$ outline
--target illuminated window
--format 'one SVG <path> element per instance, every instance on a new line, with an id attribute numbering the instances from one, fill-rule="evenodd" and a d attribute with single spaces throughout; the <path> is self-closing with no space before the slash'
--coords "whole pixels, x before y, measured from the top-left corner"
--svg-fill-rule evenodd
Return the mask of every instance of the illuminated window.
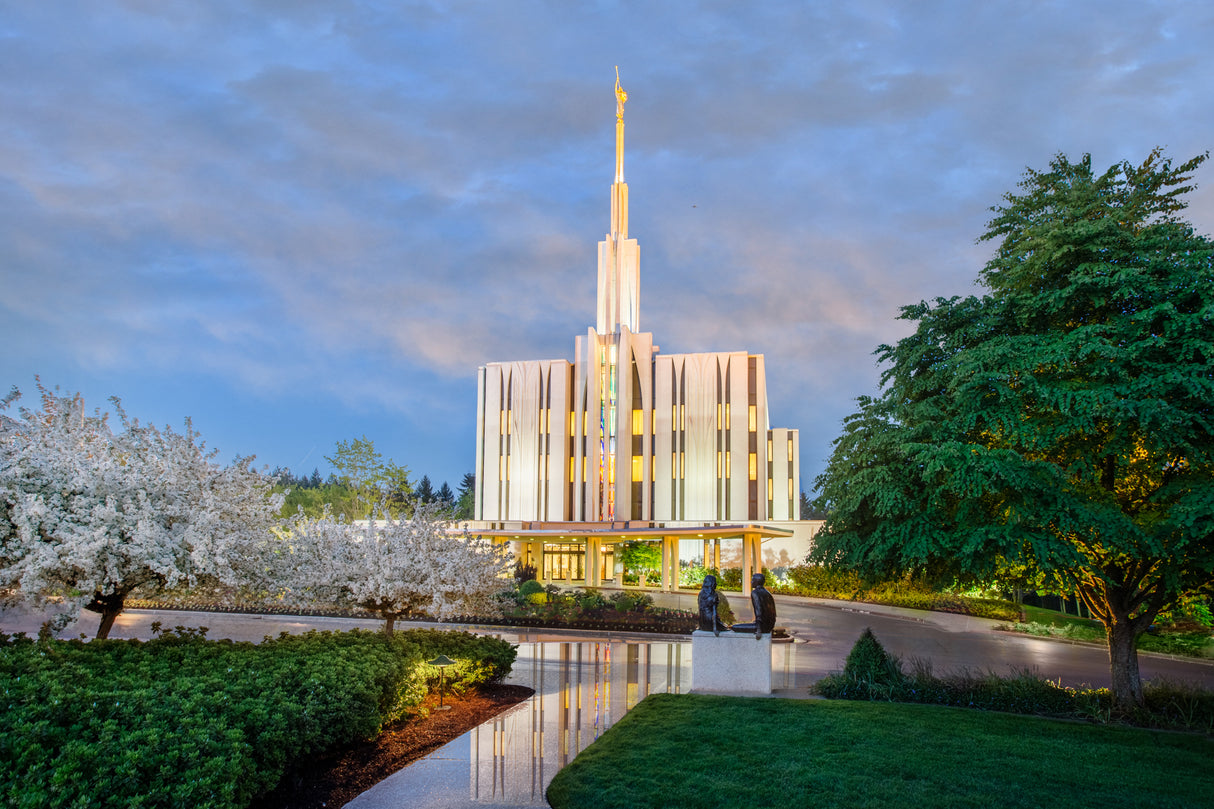
<path id="1" fill-rule="evenodd" d="M 753 481 L 757 481 L 757 453 L 749 453 L 748 458 L 748 470 L 749 480 Z"/>
<path id="2" fill-rule="evenodd" d="M 685 420 L 686 422 L 685 413 L 685 405 L 680 405 L 679 408 L 680 413 L 680 417 L 679 430 L 686 430 Z"/>
<path id="3" fill-rule="evenodd" d="M 725 453 L 725 477 L 727 478 L 731 476 L 731 453 L 727 450 Z"/>
<path id="4" fill-rule="evenodd" d="M 651 411 L 651 433 L 656 434 L 657 430 L 656 428 L 657 408 Z"/>
<path id="5" fill-rule="evenodd" d="M 791 462 L 794 460 L 793 442 L 791 438 L 788 441 L 788 461 Z"/>
<path id="6" fill-rule="evenodd" d="M 723 428 L 723 407 L 721 403 L 718 403 L 716 408 L 717 422 L 717 429 L 720 430 Z"/>
<path id="7" fill-rule="evenodd" d="M 769 460 L 774 459 L 774 444 L 773 440 L 769 437 L 767 444 L 767 456 Z"/>
<path id="8" fill-rule="evenodd" d="M 672 478 L 676 478 L 678 471 L 678 458 L 676 452 L 672 452 Z"/>
<path id="9" fill-rule="evenodd" d="M 678 408 L 677 404 L 672 404 L 672 430 L 678 430 Z"/>
<path id="10" fill-rule="evenodd" d="M 569 432 L 570 436 L 574 435 L 576 431 L 576 414 L 572 411 L 570 411 L 569 416 Z"/>
<path id="11" fill-rule="evenodd" d="M 499 419 L 499 434 L 504 435 L 508 435 L 508 411 L 504 410 L 500 410 Z"/>
<path id="12" fill-rule="evenodd" d="M 651 481 L 656 480 L 656 455 L 650 455 L 651 464 L 650 477 Z"/>
<path id="13" fill-rule="evenodd" d="M 752 404 L 748 406 L 748 427 L 749 431 L 753 432 L 757 430 L 757 406 Z"/>
<path id="14" fill-rule="evenodd" d="M 685 453 L 681 452 L 679 454 L 679 478 L 682 479 L 685 477 Z"/>
<path id="15" fill-rule="evenodd" d="M 639 482 L 643 480 L 643 459 L 639 456 L 633 456 L 632 461 L 632 482 Z"/>
<path id="16" fill-rule="evenodd" d="M 727 401 L 725 404 L 725 421 L 726 425 L 731 425 L 730 416 L 730 405 Z"/>
<path id="17" fill-rule="evenodd" d="M 643 431 L 643 411 L 640 409 L 634 409 L 632 412 L 632 434 L 635 436 L 641 435 Z"/>
<path id="18" fill-rule="evenodd" d="M 721 478 L 723 470 L 723 459 L 722 452 L 718 451 L 717 454 L 717 477 Z"/>
<path id="19" fill-rule="evenodd" d="M 794 496 L 793 485 L 793 480 L 790 478 L 788 481 L 788 496 L 790 503 Z"/>

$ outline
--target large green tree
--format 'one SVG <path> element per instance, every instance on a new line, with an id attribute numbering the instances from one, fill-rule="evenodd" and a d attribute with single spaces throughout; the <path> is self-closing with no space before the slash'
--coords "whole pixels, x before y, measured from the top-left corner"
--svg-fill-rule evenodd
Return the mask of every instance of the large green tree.
<path id="1" fill-rule="evenodd" d="M 904 307 L 902 317 L 917 324 L 915 334 L 875 352 L 886 368 L 880 397 L 859 399 L 859 411 L 847 419 L 825 473 L 819 477 L 817 506 L 830 512 L 811 559 L 880 573 L 904 569 L 985 577 L 1020 570 L 1043 586 L 1078 595 L 1106 627 L 1114 698 L 1124 708 L 1143 701 L 1135 642 L 1160 611 L 1210 591 L 1214 573 L 1214 244 L 1177 216 L 1203 154 L 1176 167 L 1156 149 L 1140 166 L 1122 162 L 1097 175 L 1088 156 L 1074 164 L 1060 154 L 1045 172 L 1028 171 L 1016 192 L 1007 193 L 981 240 L 997 241 L 998 250 L 979 276 L 987 294 Z"/>
<path id="2" fill-rule="evenodd" d="M 348 441 L 338 441 L 333 455 L 324 457 L 335 469 L 338 484 L 352 493 L 350 519 L 360 519 L 369 516 L 374 508 L 385 504 L 395 513 L 407 512 L 412 494 L 412 488 L 407 467 L 400 466 L 391 460 L 385 461 L 370 439 L 365 436 Z"/>

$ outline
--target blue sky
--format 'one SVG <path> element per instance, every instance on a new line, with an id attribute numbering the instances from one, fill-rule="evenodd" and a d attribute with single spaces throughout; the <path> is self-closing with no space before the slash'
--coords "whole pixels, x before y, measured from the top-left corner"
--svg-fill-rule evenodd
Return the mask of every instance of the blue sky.
<path id="1" fill-rule="evenodd" d="M 1055 153 L 1092 154 L 1097 167 L 1142 159 L 1158 144 L 1179 162 L 1214 146 L 1214 6 L 1206 2 L 878 2 L 818 3 L 324 2 L 303 0 L 48 2 L 0 1 L 0 385 L 33 393 L 35 375 L 102 408 L 113 394 L 139 419 L 179 427 L 187 416 L 223 460 L 255 453 L 259 463 L 325 473 L 335 442 L 367 435 L 387 457 L 454 488 L 473 465 L 477 366 L 492 361 L 572 357 L 573 337 L 593 324 L 597 243 L 607 230 L 614 155 L 614 65 L 628 91 L 626 176 L 631 194 L 631 235 L 641 242 L 641 325 L 667 353 L 739 349 L 766 355 L 771 423 L 801 429 L 803 488 L 810 489 L 856 396 L 875 392 L 879 373 L 871 351 L 908 333 L 898 307 L 932 297 L 968 294 L 992 247 L 975 243 L 995 206 L 1028 167 L 1044 168 Z M 1187 215 L 1204 234 L 1214 229 L 1214 168 L 1201 168 Z"/>

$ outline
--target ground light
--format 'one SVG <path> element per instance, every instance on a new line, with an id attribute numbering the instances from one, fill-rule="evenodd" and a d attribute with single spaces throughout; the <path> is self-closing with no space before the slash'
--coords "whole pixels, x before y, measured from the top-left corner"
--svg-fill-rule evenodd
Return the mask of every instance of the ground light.
<path id="1" fill-rule="evenodd" d="M 441 654 L 433 660 L 428 661 L 428 665 L 439 667 L 440 671 L 440 704 L 436 710 L 447 710 L 451 707 L 443 704 L 445 680 L 445 669 L 447 666 L 454 665 L 456 661 L 452 660 L 444 655 Z"/>

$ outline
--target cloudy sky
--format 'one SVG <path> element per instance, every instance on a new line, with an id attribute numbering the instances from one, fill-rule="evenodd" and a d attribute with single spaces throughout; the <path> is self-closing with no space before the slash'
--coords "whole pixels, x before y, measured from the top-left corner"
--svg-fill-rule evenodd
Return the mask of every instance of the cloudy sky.
<path id="1" fill-rule="evenodd" d="M 668 2 L 382 2 L 286 0 L 0 1 L 0 386 L 33 393 L 35 375 L 102 408 L 113 394 L 141 420 L 180 426 L 187 415 L 223 460 L 256 453 L 259 463 L 325 474 L 335 441 L 367 435 L 387 457 L 455 488 L 474 462 L 476 366 L 492 361 L 572 357 L 573 337 L 594 323 L 596 244 L 608 229 L 613 158 L 615 65 L 628 92 L 626 177 L 631 193 L 631 233 L 641 244 L 641 325 L 667 353 L 739 349 L 766 355 L 772 425 L 801 429 L 803 488 L 810 489 L 856 396 L 877 390 L 873 348 L 908 333 L 898 308 L 925 298 L 969 293 L 992 245 L 976 243 L 990 212 L 1028 167 L 1044 168 L 1055 153 L 1092 154 L 1097 167 L 1141 159 L 1158 144 L 1179 162 L 1214 146 L 1214 5 L 1207 2 Z M 1214 167 L 1200 170 L 1188 215 L 1202 233 L 1214 231 Z"/>

